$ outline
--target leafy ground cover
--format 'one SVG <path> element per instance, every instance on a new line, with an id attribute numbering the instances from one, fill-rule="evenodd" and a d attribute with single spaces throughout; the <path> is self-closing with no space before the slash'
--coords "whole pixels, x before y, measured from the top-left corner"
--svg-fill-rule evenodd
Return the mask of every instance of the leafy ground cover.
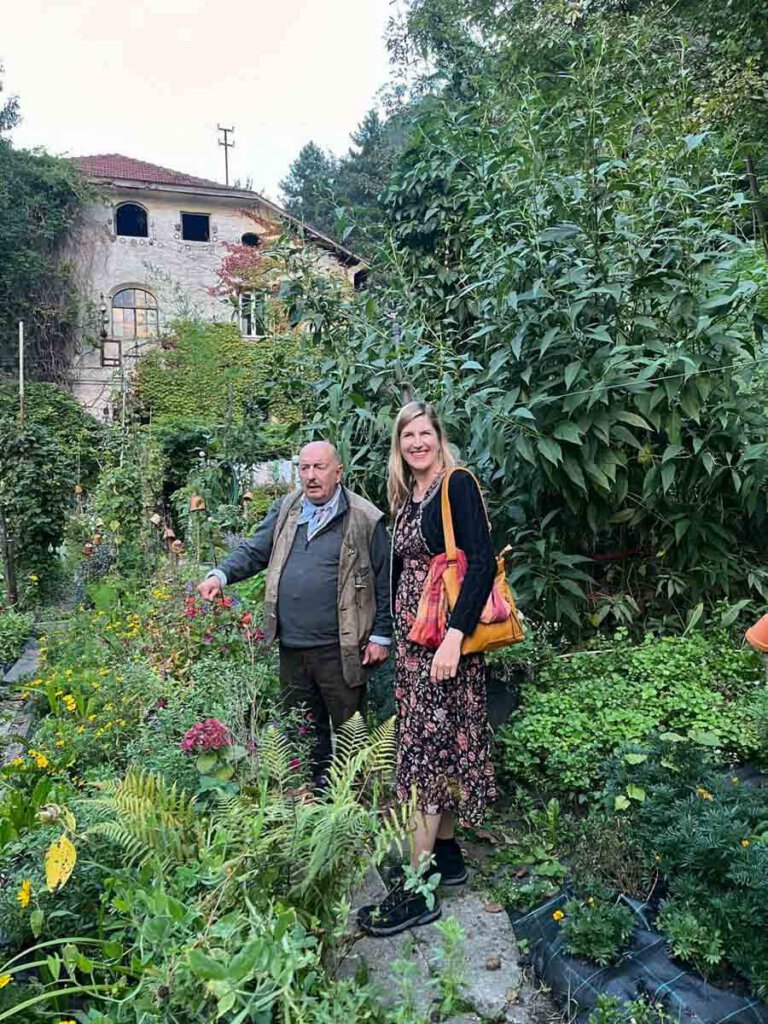
<path id="1" fill-rule="evenodd" d="M 257 607 L 229 598 L 212 607 L 203 605 L 182 579 L 168 575 L 145 586 L 116 588 L 121 597 L 106 608 L 75 611 L 65 629 L 42 640 L 39 674 L 22 691 L 36 706 L 40 721 L 28 747 L 0 772 L 0 827 L 2 952 L 0 956 L 0 1019 L 49 1020 L 54 1012 L 82 1022 L 271 1021 L 391 1020 L 364 986 L 337 981 L 327 969 L 347 941 L 348 894 L 364 872 L 403 831 L 403 817 L 383 809 L 394 743 L 392 722 L 386 722 L 370 737 L 359 720 L 341 738 L 328 792 L 318 796 L 304 783 L 303 764 L 312 724 L 299 718 L 287 719 L 277 711 L 273 654 L 263 649 L 254 620 Z"/>

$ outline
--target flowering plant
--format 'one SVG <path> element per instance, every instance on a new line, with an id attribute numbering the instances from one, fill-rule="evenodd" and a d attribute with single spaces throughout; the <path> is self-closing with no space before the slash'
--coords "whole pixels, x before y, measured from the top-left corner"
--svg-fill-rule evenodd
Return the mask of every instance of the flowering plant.
<path id="1" fill-rule="evenodd" d="M 196 767 L 201 774 L 200 791 L 224 787 L 234 791 L 239 787 L 232 782 L 236 763 L 245 756 L 246 750 L 235 743 L 229 728 L 216 718 L 210 718 L 192 726 L 186 733 L 181 742 L 180 747 L 185 753 L 197 753 Z"/>
<path id="2" fill-rule="evenodd" d="M 228 728 L 217 719 L 211 718 L 193 725 L 186 733 L 180 745 L 182 750 L 186 752 L 193 752 L 216 751 L 231 745 L 232 741 Z"/>

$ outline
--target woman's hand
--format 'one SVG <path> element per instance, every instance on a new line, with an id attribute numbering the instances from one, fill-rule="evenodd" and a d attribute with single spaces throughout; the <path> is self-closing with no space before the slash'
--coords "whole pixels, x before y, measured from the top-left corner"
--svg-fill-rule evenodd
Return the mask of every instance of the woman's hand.
<path id="1" fill-rule="evenodd" d="M 461 645 L 464 635 L 459 629 L 449 628 L 443 641 L 434 656 L 431 668 L 430 677 L 432 681 L 443 681 L 448 680 L 456 676 L 461 655 Z"/>

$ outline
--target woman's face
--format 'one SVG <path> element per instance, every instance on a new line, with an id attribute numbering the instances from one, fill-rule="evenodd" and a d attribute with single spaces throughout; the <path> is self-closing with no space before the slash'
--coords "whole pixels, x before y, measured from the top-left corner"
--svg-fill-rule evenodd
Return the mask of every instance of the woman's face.
<path id="1" fill-rule="evenodd" d="M 400 451 L 405 461 L 414 473 L 424 474 L 435 468 L 439 462 L 439 454 L 440 448 L 438 436 L 427 415 L 423 414 L 414 419 L 404 427 L 400 434 Z"/>

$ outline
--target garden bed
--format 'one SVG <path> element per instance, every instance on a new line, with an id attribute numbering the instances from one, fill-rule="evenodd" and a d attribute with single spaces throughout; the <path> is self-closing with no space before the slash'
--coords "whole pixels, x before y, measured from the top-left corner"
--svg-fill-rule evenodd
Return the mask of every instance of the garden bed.
<path id="1" fill-rule="evenodd" d="M 577 1007 L 577 1019 L 584 1021 L 598 1008 L 600 997 L 611 997 L 627 1003 L 643 1000 L 662 1004 L 671 1018 L 701 1024 L 719 1024 L 726 1020 L 739 1024 L 768 1024 L 768 1005 L 758 998 L 714 986 L 694 971 L 686 969 L 669 955 L 666 938 L 647 925 L 641 904 L 633 906 L 637 921 L 630 947 L 623 952 L 616 963 L 601 966 L 586 958 L 570 955 L 567 950 L 567 941 L 559 925 L 558 912 L 564 915 L 570 896 L 562 891 L 533 910 L 524 913 L 508 909 L 517 939 L 527 941 L 531 963 L 537 975 L 551 990 L 557 1001 L 566 1006 L 569 1014 Z"/>

